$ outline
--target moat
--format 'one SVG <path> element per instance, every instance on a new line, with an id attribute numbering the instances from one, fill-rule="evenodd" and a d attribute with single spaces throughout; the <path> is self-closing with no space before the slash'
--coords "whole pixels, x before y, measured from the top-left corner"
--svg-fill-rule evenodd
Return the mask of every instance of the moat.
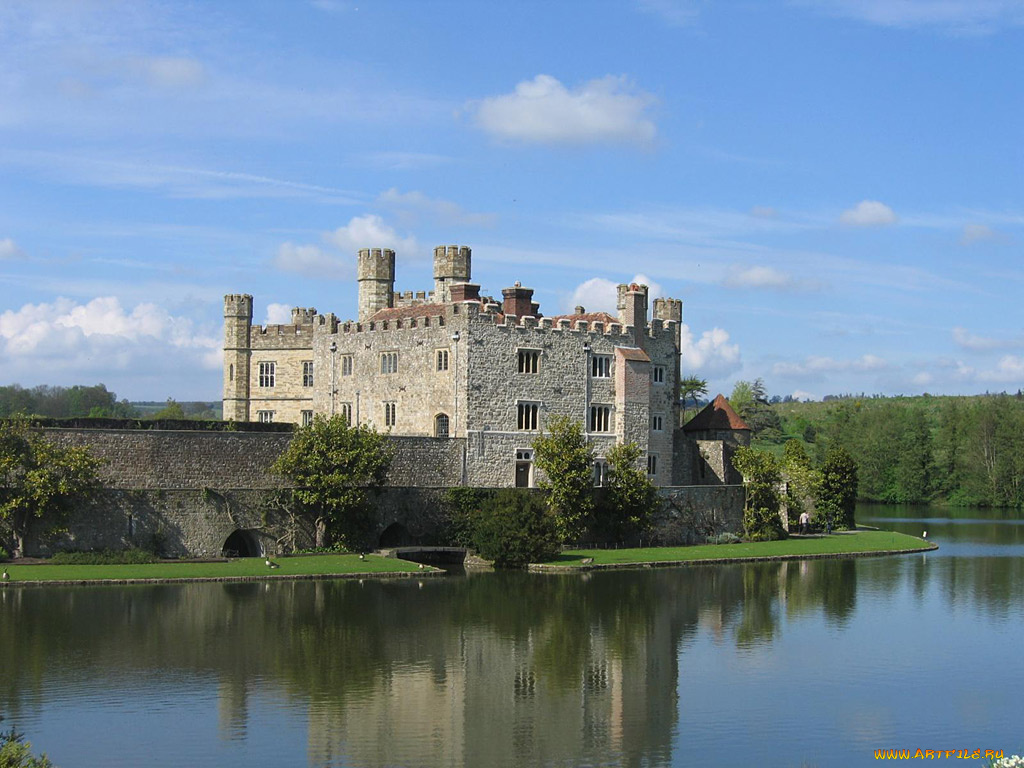
<path id="1" fill-rule="evenodd" d="M 874 764 L 874 749 L 999 749 L 1020 753 L 1019 682 L 1024 676 L 1019 640 L 1024 626 L 1024 521 L 1017 512 L 862 506 L 858 521 L 917 535 L 924 531 L 942 548 L 923 555 L 546 576 L 496 572 L 429 580 L 172 585 L 153 587 L 28 588 L 0 591 L 0 713 L 60 766 L 362 766 L 683 765 L 850 766 Z"/>

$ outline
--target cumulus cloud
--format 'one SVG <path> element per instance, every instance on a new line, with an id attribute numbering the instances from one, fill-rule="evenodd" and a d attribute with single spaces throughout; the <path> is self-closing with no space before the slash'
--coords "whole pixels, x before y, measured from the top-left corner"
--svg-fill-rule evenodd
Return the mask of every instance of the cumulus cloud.
<path id="1" fill-rule="evenodd" d="M 764 266 L 745 267 L 736 265 L 732 267 L 722 281 L 723 285 L 732 288 L 743 288 L 766 289 L 781 291 L 791 291 L 812 290 L 818 287 L 817 282 L 797 279 L 790 274 L 772 267 Z"/>
<path id="2" fill-rule="evenodd" d="M 577 286 L 570 297 L 566 311 L 570 310 L 577 306 L 583 306 L 588 312 L 598 312 L 603 311 L 614 315 L 617 311 L 617 289 L 618 283 L 602 278 L 592 278 Z M 630 280 L 621 282 L 629 284 L 636 283 L 648 286 L 648 296 L 649 302 L 655 298 L 664 296 L 663 287 L 643 274 L 637 274 Z"/>
<path id="3" fill-rule="evenodd" d="M 637 89 L 624 77 L 608 76 L 590 81 L 573 90 L 568 89 L 554 77 L 540 73 L 532 80 L 520 82 L 512 93 L 489 97 L 470 104 L 468 108 L 478 126 L 498 139 L 516 142 L 552 144 L 628 143 L 647 144 L 655 138 L 656 128 L 648 113 L 654 102 L 654 96 Z"/>
<path id="4" fill-rule="evenodd" d="M 291 321 L 291 308 L 289 305 L 280 303 L 270 303 L 267 307 L 266 325 L 289 324 Z"/>
<path id="5" fill-rule="evenodd" d="M 805 376 L 824 375 L 838 373 L 865 373 L 881 371 L 889 368 L 889 363 L 882 358 L 871 354 L 865 354 L 859 358 L 848 360 L 839 360 L 825 356 L 809 356 L 801 362 L 780 362 L 775 364 L 772 369 L 774 374 L 782 376 Z"/>
<path id="6" fill-rule="evenodd" d="M 403 193 L 396 188 L 390 188 L 378 196 L 378 203 L 395 210 L 408 222 L 417 222 L 423 217 L 429 217 L 432 224 L 466 227 L 491 227 L 497 222 L 497 215 L 492 213 L 473 213 L 465 211 L 462 207 L 455 203 L 447 200 L 431 198 L 419 191 L 414 191 Z"/>
<path id="7" fill-rule="evenodd" d="M 878 201 L 864 200 L 852 208 L 843 212 L 840 217 L 840 222 L 845 225 L 859 227 L 873 227 L 891 225 L 897 223 L 897 217 L 894 211 L 888 206 Z"/>
<path id="8" fill-rule="evenodd" d="M 695 339 L 693 333 L 685 322 L 681 327 L 681 360 L 682 370 L 688 375 L 698 375 L 709 378 L 727 376 L 739 370 L 741 366 L 740 348 L 738 344 L 730 343 L 730 334 L 725 330 L 717 327 L 702 333 L 699 339 Z"/>
<path id="9" fill-rule="evenodd" d="M 988 382 L 1015 383 L 1019 384 L 1024 378 L 1024 357 L 1012 355 L 1004 355 L 994 369 L 978 373 L 979 380 Z"/>
<path id="10" fill-rule="evenodd" d="M 5 260 L 12 260 L 24 257 L 24 253 L 11 238 L 0 239 L 0 261 Z"/>
<path id="11" fill-rule="evenodd" d="M 882 26 L 901 28 L 943 28 L 959 32 L 978 33 L 991 32 L 999 27 L 1024 24 L 1024 5 L 1018 0 L 798 0 L 790 0 L 794 4 L 818 9 L 831 15 L 855 19 Z"/>
<path id="12" fill-rule="evenodd" d="M 352 218 L 348 224 L 324 235 L 324 240 L 350 256 L 360 249 L 368 247 L 390 248 L 408 255 L 414 254 L 418 248 L 415 238 L 411 237 L 403 238 L 379 216 L 371 214 Z"/>
<path id="13" fill-rule="evenodd" d="M 363 248 L 390 248 L 407 257 L 415 257 L 418 252 L 418 245 L 414 237 L 403 238 L 379 216 L 370 214 L 352 218 L 348 224 L 321 235 L 322 245 L 285 242 L 279 246 L 278 251 L 271 261 L 274 266 L 283 271 L 293 272 L 320 279 L 349 279 L 353 276 L 356 252 Z"/>
<path id="14" fill-rule="evenodd" d="M 130 310 L 123 307 L 117 297 L 98 297 L 84 304 L 60 297 L 53 303 L 27 304 L 16 310 L 8 310 L 0 314 L 0 354 L 5 360 L 5 374 L 12 378 L 35 378 L 35 373 L 41 366 L 52 372 L 65 372 L 82 381 L 120 371 L 132 373 L 146 369 L 174 377 L 182 369 L 218 369 L 221 364 L 221 341 L 215 333 L 198 330 L 190 319 L 173 315 L 154 303 L 140 303 Z"/>

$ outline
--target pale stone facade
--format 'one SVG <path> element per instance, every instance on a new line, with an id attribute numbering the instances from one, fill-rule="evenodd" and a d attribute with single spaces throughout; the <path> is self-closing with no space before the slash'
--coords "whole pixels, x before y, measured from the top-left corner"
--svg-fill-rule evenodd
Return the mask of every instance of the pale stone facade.
<path id="1" fill-rule="evenodd" d="M 471 250 L 464 246 L 441 246 L 434 253 L 434 291 L 394 293 L 395 254 L 387 249 L 364 249 L 358 254 L 359 320 L 347 322 L 312 309 L 293 309 L 291 325 L 253 326 L 251 295 L 225 296 L 224 418 L 239 421 L 284 421 L 302 423 L 316 414 L 338 414 L 395 435 L 466 439 L 461 481 L 472 486 L 536 485 L 531 444 L 554 416 L 566 415 L 582 423 L 600 461 L 616 442 L 636 442 L 647 456 L 649 473 L 656 486 L 678 484 L 673 445 L 678 411 L 681 300 L 657 299 L 651 320 L 646 285 L 620 285 L 617 316 L 577 308 L 573 314 L 544 318 L 529 289 L 517 284 L 502 291 L 502 301 L 480 296 L 480 286 L 471 283 Z"/>

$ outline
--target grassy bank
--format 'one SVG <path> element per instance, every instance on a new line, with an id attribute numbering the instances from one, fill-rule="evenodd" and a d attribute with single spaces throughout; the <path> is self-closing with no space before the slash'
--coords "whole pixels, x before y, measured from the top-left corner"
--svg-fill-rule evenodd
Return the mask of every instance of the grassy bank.
<path id="1" fill-rule="evenodd" d="M 567 551 L 543 564 L 550 566 L 584 566 L 584 560 L 591 559 L 593 566 L 727 560 L 740 559 L 822 557 L 928 549 L 936 546 L 919 538 L 899 533 L 863 529 L 855 532 L 836 533 L 830 536 L 790 538 L 783 541 L 656 548 L 575 550 Z"/>
<path id="2" fill-rule="evenodd" d="M 204 562 L 174 561 L 144 564 L 91 565 L 3 564 L 0 568 L 6 568 L 10 576 L 9 583 L 28 582 L 66 582 L 160 580 L 221 579 L 227 580 L 275 577 L 320 577 L 418 572 L 420 568 L 417 564 L 397 559 L 369 555 L 363 560 L 353 555 L 314 555 L 274 559 L 279 568 L 270 569 L 263 558 L 243 558 L 227 561 Z"/>

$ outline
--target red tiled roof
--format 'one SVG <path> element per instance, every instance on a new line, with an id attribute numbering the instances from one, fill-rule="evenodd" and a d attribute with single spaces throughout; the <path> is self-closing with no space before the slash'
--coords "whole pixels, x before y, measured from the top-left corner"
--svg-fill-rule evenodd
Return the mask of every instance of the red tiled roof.
<path id="1" fill-rule="evenodd" d="M 713 401 L 706 406 L 692 419 L 683 426 L 683 430 L 688 432 L 699 431 L 750 430 L 723 395 L 719 394 Z"/>
<path id="2" fill-rule="evenodd" d="M 650 362 L 650 358 L 644 350 L 639 348 L 625 347 L 616 347 L 615 350 L 616 354 L 627 360 L 645 362 Z"/>
<path id="3" fill-rule="evenodd" d="M 441 304 L 431 303 L 404 307 L 386 308 L 380 310 L 369 318 L 369 322 L 379 322 L 390 320 L 425 317 L 433 317 L 445 314 L 445 305 Z"/>

